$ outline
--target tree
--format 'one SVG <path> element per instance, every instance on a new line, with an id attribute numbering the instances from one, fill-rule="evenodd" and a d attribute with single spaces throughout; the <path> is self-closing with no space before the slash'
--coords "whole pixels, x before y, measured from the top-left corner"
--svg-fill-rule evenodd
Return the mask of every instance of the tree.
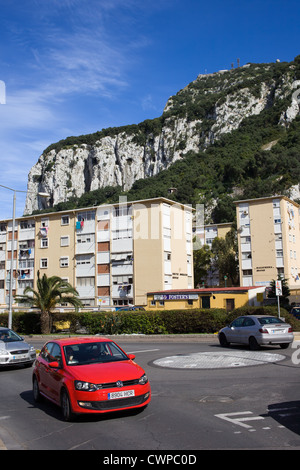
<path id="1" fill-rule="evenodd" d="M 224 279 L 224 275 L 225 276 L 229 277 L 232 285 L 238 285 L 239 279 L 237 248 L 236 231 L 233 227 L 225 236 L 225 238 L 221 238 L 217 237 L 213 240 L 212 247 L 213 257 L 213 261 L 215 265 L 219 271 L 219 275 L 220 279 Z"/>
<path id="2" fill-rule="evenodd" d="M 24 295 L 16 296 L 15 301 L 19 303 L 28 303 L 40 309 L 41 313 L 40 322 L 41 320 L 41 330 L 42 334 L 48 334 L 51 332 L 52 320 L 52 311 L 56 306 L 58 304 L 65 302 L 74 306 L 76 311 L 83 305 L 78 297 L 79 294 L 76 289 L 68 282 L 57 276 L 48 277 L 45 273 L 41 278 L 39 270 L 37 273 L 37 288 L 36 290 L 29 286 L 24 289 Z"/>
<path id="3" fill-rule="evenodd" d="M 194 282 L 195 286 L 197 286 L 204 282 L 207 276 L 207 273 L 211 266 L 211 261 L 212 253 L 210 250 L 208 245 L 204 245 L 199 249 L 193 251 L 194 276 Z"/>

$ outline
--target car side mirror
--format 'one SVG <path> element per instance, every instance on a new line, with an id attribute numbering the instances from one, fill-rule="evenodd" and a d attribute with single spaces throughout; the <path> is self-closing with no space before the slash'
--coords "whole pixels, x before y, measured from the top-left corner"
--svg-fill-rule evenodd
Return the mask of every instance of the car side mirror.
<path id="1" fill-rule="evenodd" d="M 133 354 L 128 354 L 129 359 L 134 360 L 136 356 Z"/>
<path id="2" fill-rule="evenodd" d="M 48 364 L 50 368 L 60 368 L 60 365 L 58 361 L 53 361 Z"/>

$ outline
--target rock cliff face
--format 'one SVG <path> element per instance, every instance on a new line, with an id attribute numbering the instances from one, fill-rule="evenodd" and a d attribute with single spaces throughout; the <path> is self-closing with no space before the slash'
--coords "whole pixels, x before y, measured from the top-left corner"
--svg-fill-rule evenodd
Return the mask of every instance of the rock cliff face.
<path id="1" fill-rule="evenodd" d="M 30 214 L 33 210 L 42 209 L 45 202 L 34 195 L 41 191 L 50 193 L 51 197 L 47 204 L 52 206 L 89 191 L 108 186 L 121 186 L 125 190 L 130 189 L 136 180 L 153 176 L 191 152 L 202 151 L 219 139 L 224 133 L 228 133 L 238 128 L 246 117 L 257 115 L 270 106 L 279 105 L 283 107 L 278 125 L 288 127 L 299 113 L 298 89 L 300 89 L 300 80 L 295 79 L 293 63 L 280 68 L 281 64 L 248 64 L 237 69 L 206 75 L 199 75 L 197 79 L 169 99 L 160 118 L 134 126 L 110 129 L 110 131 L 90 135 L 88 140 L 72 138 L 72 143 L 67 139 L 46 149 L 32 168 L 28 177 L 28 196 L 26 201 L 25 214 Z"/>

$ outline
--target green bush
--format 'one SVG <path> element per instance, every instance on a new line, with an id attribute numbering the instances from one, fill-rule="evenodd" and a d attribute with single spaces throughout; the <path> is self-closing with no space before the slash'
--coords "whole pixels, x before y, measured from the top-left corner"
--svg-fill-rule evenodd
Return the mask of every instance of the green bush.
<path id="1" fill-rule="evenodd" d="M 257 314 L 278 315 L 278 311 L 276 306 L 255 307 L 245 306 L 229 312 L 223 309 L 203 309 L 181 310 L 106 312 L 54 313 L 52 322 L 69 322 L 69 333 L 74 334 L 82 332 L 93 335 L 98 334 L 102 335 L 125 334 L 143 334 L 147 335 L 160 334 L 214 334 L 227 325 L 237 317 L 243 315 Z M 39 313 L 31 313 L 19 312 L 13 314 L 13 321 L 12 328 L 20 334 L 40 334 Z M 300 321 L 290 314 L 282 307 L 279 315 L 290 323 L 294 331 L 300 331 Z M 8 314 L 0 314 L 0 326 L 8 326 Z"/>

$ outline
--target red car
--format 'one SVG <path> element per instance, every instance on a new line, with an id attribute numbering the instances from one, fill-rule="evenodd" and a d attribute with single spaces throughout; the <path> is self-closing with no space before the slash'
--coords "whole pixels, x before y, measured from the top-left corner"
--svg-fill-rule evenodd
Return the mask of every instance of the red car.
<path id="1" fill-rule="evenodd" d="M 33 372 L 33 393 L 35 401 L 39 401 L 42 396 L 61 406 L 64 419 L 68 421 L 72 420 L 76 414 L 85 413 L 102 413 L 126 409 L 143 408 L 151 401 L 151 391 L 150 384 L 144 370 L 134 362 L 135 357 L 132 353 L 127 355 L 114 341 L 105 338 L 95 337 L 83 337 L 52 340 L 45 344 L 36 360 Z"/>

